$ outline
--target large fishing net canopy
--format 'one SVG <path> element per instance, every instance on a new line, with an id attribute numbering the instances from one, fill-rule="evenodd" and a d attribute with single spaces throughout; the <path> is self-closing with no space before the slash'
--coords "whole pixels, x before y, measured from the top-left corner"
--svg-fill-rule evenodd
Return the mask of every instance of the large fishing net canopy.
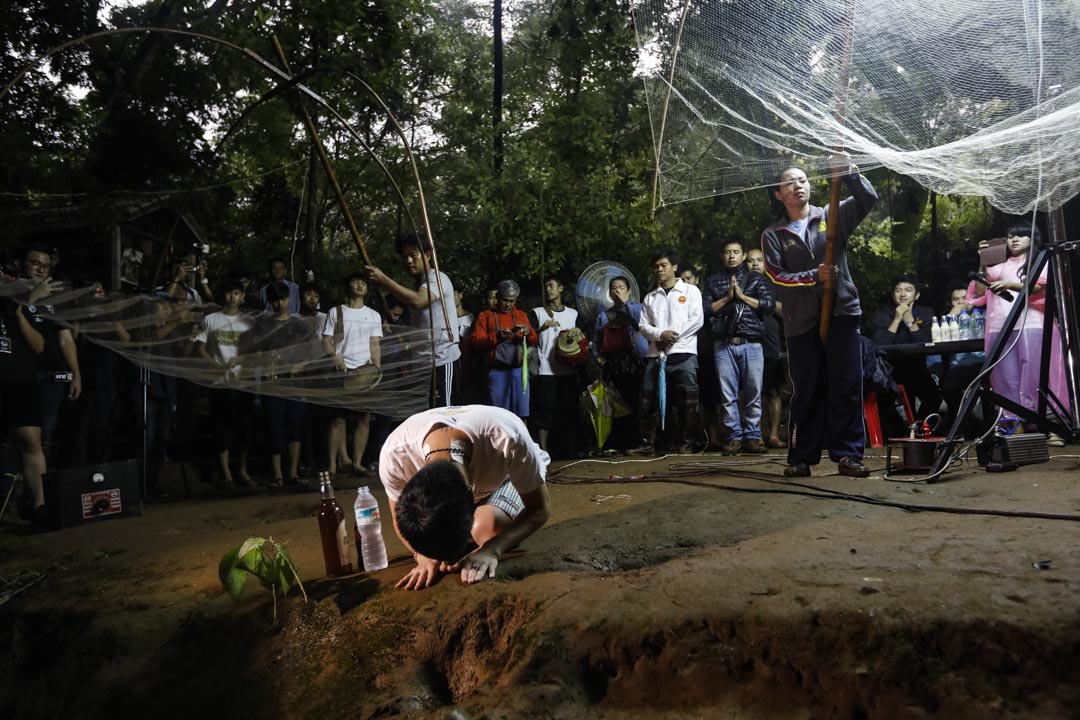
<path id="1" fill-rule="evenodd" d="M 883 165 L 940 193 L 982 196 L 1008 214 L 1057 208 L 1080 190 L 1080 2 L 1071 0 L 644 0 L 634 10 L 639 46 L 639 72 L 644 74 L 658 165 L 657 205 L 744 190 L 774 183 L 783 168 L 797 163 L 811 174 L 827 175 L 826 158 L 831 148 L 845 148 L 863 168 Z"/>
<path id="2" fill-rule="evenodd" d="M 368 362 L 342 372 L 322 348 L 324 323 L 315 318 L 294 317 L 287 322 L 272 321 L 270 313 L 246 313 L 248 329 L 237 335 L 235 357 L 224 363 L 211 338 L 206 336 L 209 360 L 195 348 L 208 316 L 221 308 L 143 295 L 105 295 L 97 287 L 65 288 L 35 303 L 30 303 L 31 280 L 0 281 L 0 298 L 33 307 L 58 324 L 116 352 L 143 369 L 212 388 L 229 389 L 306 401 L 312 404 L 375 412 L 399 419 L 427 409 L 431 359 L 431 331 L 383 322 L 377 362 Z M 436 317 L 436 328 L 443 326 L 443 318 Z"/>

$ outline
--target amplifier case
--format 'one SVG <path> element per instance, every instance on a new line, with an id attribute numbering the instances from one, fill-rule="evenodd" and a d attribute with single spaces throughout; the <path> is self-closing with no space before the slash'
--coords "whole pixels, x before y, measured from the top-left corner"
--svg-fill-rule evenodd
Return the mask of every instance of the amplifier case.
<path id="1" fill-rule="evenodd" d="M 977 456 L 979 464 L 985 466 L 992 464 L 1009 465 L 1024 465 L 1035 464 L 1049 461 L 1049 450 L 1047 437 L 1040 433 L 1024 433 L 1001 436 L 996 436 L 989 438 L 977 446 Z"/>
<path id="2" fill-rule="evenodd" d="M 138 463 L 135 459 L 48 472 L 44 477 L 45 489 L 52 522 L 56 529 L 111 519 L 143 515 L 143 503 L 139 483 Z"/>

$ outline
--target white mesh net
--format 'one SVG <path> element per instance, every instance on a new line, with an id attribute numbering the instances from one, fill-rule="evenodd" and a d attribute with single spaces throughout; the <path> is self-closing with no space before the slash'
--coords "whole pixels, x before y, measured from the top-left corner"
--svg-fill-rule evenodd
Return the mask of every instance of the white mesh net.
<path id="1" fill-rule="evenodd" d="M 51 319 L 120 354 L 138 366 L 165 375 L 178 377 L 209 387 L 224 387 L 360 411 L 371 411 L 399 419 L 427 409 L 432 347 L 430 331 L 383 323 L 378 363 L 366 363 L 342 372 L 322 348 L 323 324 L 312 318 L 295 317 L 284 323 L 272 319 L 270 313 L 248 316 L 250 327 L 239 336 L 234 363 L 213 347 L 208 347 L 209 360 L 196 351 L 196 339 L 204 328 L 207 316 L 220 308 L 140 295 L 103 295 L 94 287 L 63 289 L 35 303 Z M 0 282 L 0 296 L 24 305 L 29 305 L 30 281 Z"/>
<path id="2" fill-rule="evenodd" d="M 844 147 L 863 168 L 884 165 L 940 193 L 982 196 L 1005 213 L 1057 208 L 1080 190 L 1080 3 L 1075 0 L 755 0 L 645 0 L 634 8 L 639 45 L 639 70 L 645 77 L 654 142 L 659 151 L 660 205 L 773 184 L 781 171 L 795 161 L 811 174 L 828 175 L 825 163 L 830 147 Z"/>

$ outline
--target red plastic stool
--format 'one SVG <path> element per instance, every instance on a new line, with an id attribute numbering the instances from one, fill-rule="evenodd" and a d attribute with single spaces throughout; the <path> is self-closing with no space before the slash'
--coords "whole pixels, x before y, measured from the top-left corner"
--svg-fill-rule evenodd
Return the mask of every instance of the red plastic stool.
<path id="1" fill-rule="evenodd" d="M 910 401 L 903 385 L 899 384 L 897 386 L 902 400 L 906 415 L 906 420 L 909 425 L 915 421 L 915 417 L 912 405 Z"/>
<path id="2" fill-rule="evenodd" d="M 875 448 L 882 447 L 884 438 L 882 433 L 879 408 L 877 396 L 874 391 L 867 391 L 864 396 L 864 411 L 866 431 L 870 447 Z M 914 412 L 904 386 L 897 385 L 906 415 L 906 423 L 910 425 L 914 420 Z"/>
<path id="3" fill-rule="evenodd" d="M 877 397 L 875 391 L 868 391 L 864 397 L 864 411 L 866 430 L 870 447 L 875 448 L 883 447 L 883 437 L 881 427 Z"/>

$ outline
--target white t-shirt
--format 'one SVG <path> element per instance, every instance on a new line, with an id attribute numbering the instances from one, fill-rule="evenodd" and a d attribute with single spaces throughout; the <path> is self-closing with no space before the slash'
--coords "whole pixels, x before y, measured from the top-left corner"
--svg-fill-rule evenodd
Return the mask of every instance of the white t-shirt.
<path id="1" fill-rule="evenodd" d="M 238 356 L 240 339 L 242 335 L 252 329 L 255 321 L 248 315 L 241 312 L 234 315 L 228 315 L 223 312 L 215 312 L 206 316 L 204 320 L 205 329 L 195 337 L 195 341 L 206 344 L 209 355 L 218 357 L 223 363 L 227 363 Z M 239 365 L 229 370 L 229 375 L 237 375 L 239 371 Z"/>
<path id="2" fill-rule="evenodd" d="M 461 339 L 475 323 L 475 319 L 472 313 L 468 313 L 465 315 L 459 315 L 457 318 L 457 340 L 460 344 Z"/>
<path id="3" fill-rule="evenodd" d="M 434 318 L 435 336 L 435 365 L 441 366 L 452 362 L 460 357 L 459 337 L 456 328 L 457 309 L 454 304 L 450 304 L 447 309 L 448 315 L 444 318 L 442 297 L 454 298 L 454 290 L 451 280 L 445 273 L 437 273 L 433 268 L 428 271 L 427 279 L 418 286 L 427 289 L 431 296 L 436 298 L 429 307 L 419 309 L 409 308 L 410 325 L 415 328 L 427 329 L 433 327 L 430 318 Z M 450 340 L 450 329 L 447 325 L 447 317 L 454 328 L 453 341 Z M 417 357 L 425 357 L 429 354 L 426 349 L 416 352 Z"/>
<path id="4" fill-rule="evenodd" d="M 367 305 L 359 309 L 341 306 L 344 325 L 343 339 L 336 349 L 338 355 L 343 358 L 346 368 L 351 370 L 371 362 L 371 337 L 383 337 L 381 316 Z M 333 337 L 337 325 L 338 311 L 336 307 L 327 314 L 323 333 L 324 337 Z"/>
<path id="5" fill-rule="evenodd" d="M 559 324 L 539 332 L 539 341 L 537 346 L 539 353 L 539 375 L 569 375 L 575 373 L 575 369 L 554 359 L 559 334 L 563 331 L 575 327 L 578 315 L 577 310 L 566 306 L 560 311 L 554 311 L 549 315 L 546 307 L 541 306 L 533 309 L 538 322 L 538 327 L 542 327 L 548 320 L 554 320 Z"/>
<path id="6" fill-rule="evenodd" d="M 436 408 L 412 416 L 396 428 L 384 442 L 379 461 L 379 474 L 389 499 L 396 503 L 405 485 L 425 463 L 426 450 L 423 439 L 439 424 L 461 429 L 472 442 L 472 454 L 467 467 L 475 499 L 480 500 L 493 492 L 508 479 L 521 495 L 538 490 L 544 484 L 550 457 L 532 439 L 522 419 L 505 409 L 483 405 L 469 405 L 456 407 Z"/>

